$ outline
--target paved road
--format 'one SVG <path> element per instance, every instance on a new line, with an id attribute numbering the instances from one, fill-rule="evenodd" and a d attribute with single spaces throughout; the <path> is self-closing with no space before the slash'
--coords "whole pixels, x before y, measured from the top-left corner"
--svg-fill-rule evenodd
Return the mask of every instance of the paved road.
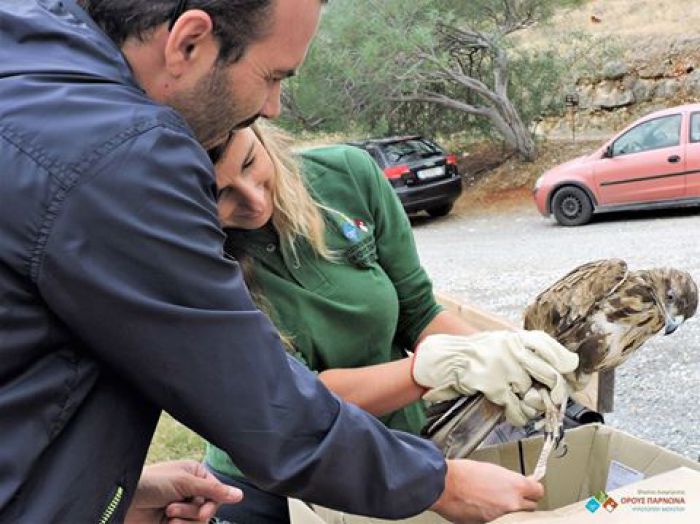
<path id="1" fill-rule="evenodd" d="M 421 259 L 433 279 L 435 287 L 519 323 L 522 310 L 538 292 L 579 264 L 596 259 L 615 257 L 625 259 L 633 270 L 668 265 L 689 271 L 700 284 L 700 208 L 647 213 L 603 215 L 589 225 L 577 228 L 564 228 L 544 219 L 528 204 L 504 211 L 481 214 L 453 214 L 443 219 L 433 220 L 419 216 L 413 219 L 414 231 Z M 700 456 L 700 316 L 683 325 L 673 336 L 654 338 L 616 372 L 615 412 L 606 416 L 607 423 L 695 459 Z"/>

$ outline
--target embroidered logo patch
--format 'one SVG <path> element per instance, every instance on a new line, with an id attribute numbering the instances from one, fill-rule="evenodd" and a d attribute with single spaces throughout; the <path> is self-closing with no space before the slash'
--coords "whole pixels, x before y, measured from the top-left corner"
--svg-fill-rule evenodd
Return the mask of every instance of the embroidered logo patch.
<path id="1" fill-rule="evenodd" d="M 363 220 L 359 219 L 355 219 L 354 221 L 356 226 L 361 230 L 364 232 L 368 232 L 368 230 L 367 226 Z"/>
<path id="2" fill-rule="evenodd" d="M 344 236 L 349 240 L 353 241 L 357 241 L 359 237 L 358 228 L 353 224 L 348 222 L 344 222 L 342 226 L 342 231 Z"/>

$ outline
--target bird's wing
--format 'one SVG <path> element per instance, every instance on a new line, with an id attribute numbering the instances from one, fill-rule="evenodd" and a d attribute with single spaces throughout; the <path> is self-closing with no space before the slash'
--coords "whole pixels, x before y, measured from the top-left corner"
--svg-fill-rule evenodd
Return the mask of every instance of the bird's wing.
<path id="1" fill-rule="evenodd" d="M 524 328 L 531 330 L 542 330 L 559 339 L 576 325 L 586 321 L 594 309 L 607 297 L 616 291 L 628 276 L 627 264 L 621 259 L 607 259 L 589 263 L 579 266 L 538 295 L 532 303 L 526 308 L 524 316 Z"/>
<path id="2" fill-rule="evenodd" d="M 666 322 L 666 314 L 655 289 L 647 276 L 648 272 L 644 271 L 636 271 L 630 273 L 628 277 L 615 293 L 606 298 L 601 304 L 598 322 L 601 331 L 607 331 L 612 335 L 608 341 L 608 347 L 601 362 L 591 362 L 598 369 L 607 369 L 618 366 L 623 362 L 646 341 L 657 333 L 662 330 Z"/>

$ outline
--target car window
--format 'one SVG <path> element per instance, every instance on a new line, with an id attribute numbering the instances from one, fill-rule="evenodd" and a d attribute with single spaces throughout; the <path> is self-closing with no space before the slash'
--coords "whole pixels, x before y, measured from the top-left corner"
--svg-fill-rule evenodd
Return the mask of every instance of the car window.
<path id="1" fill-rule="evenodd" d="M 405 161 L 411 158 L 436 155 L 442 153 L 436 146 L 422 139 L 411 139 L 407 140 L 388 143 L 383 145 L 383 150 L 390 163 L 395 163 L 401 161 Z"/>
<path id="2" fill-rule="evenodd" d="M 679 145 L 680 143 L 681 115 L 670 115 L 672 116 L 662 117 L 645 122 L 633 128 L 616 140 L 613 146 L 613 155 L 617 156 Z"/>
<path id="3" fill-rule="evenodd" d="M 690 138 L 691 142 L 700 142 L 700 113 L 694 113 L 691 115 L 690 132 Z"/>
<path id="4" fill-rule="evenodd" d="M 383 161 L 380 153 L 377 149 L 373 147 L 368 147 L 367 151 L 377 164 L 381 166 L 383 165 Z"/>

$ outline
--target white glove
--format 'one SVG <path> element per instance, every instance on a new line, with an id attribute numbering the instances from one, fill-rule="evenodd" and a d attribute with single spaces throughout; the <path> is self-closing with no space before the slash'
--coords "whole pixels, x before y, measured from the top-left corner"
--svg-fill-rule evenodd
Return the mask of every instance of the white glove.
<path id="1" fill-rule="evenodd" d="M 575 371 L 563 375 L 566 381 L 569 392 L 569 397 L 573 393 L 584 389 L 592 377 L 592 375 L 583 373 L 579 375 Z M 536 388 L 533 387 L 521 396 L 525 404 L 538 413 L 544 413 L 546 406 L 542 398 L 541 392 Z M 559 402 L 552 401 L 558 406 Z"/>
<path id="2" fill-rule="evenodd" d="M 572 372 L 578 365 L 578 355 L 569 351 L 550 336 L 541 331 L 491 331 L 469 336 L 433 335 L 426 338 L 418 347 L 414 356 L 412 373 L 416 383 L 430 389 L 422 398 L 433 402 L 452 399 L 462 395 L 469 396 L 481 392 L 490 401 L 505 408 L 506 418 L 512 425 L 521 426 L 537 415 L 537 410 L 523 402 L 523 397 L 533 385 L 533 379 L 549 388 L 553 402 L 558 403 L 563 402 L 567 386 L 562 374 Z"/>

